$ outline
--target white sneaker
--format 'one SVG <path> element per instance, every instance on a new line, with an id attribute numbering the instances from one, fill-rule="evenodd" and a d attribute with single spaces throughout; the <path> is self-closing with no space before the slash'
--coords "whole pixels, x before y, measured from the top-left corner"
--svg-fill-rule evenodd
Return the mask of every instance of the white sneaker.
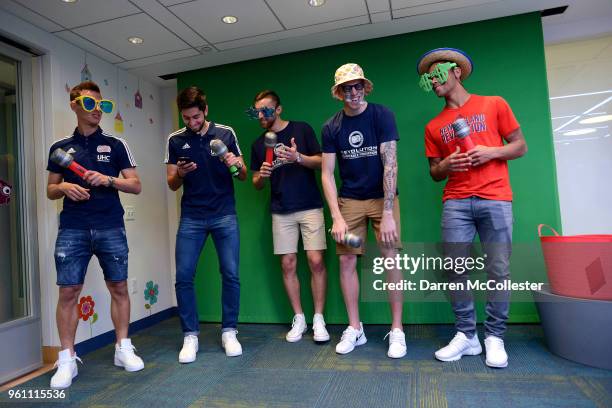
<path id="1" fill-rule="evenodd" d="M 179 363 L 191 363 L 195 361 L 196 357 L 199 347 L 198 341 L 198 337 L 194 335 L 184 335 L 184 341 L 183 346 L 179 354 Z"/>
<path id="2" fill-rule="evenodd" d="M 120 367 L 124 367 L 126 371 L 131 372 L 139 371 L 144 369 L 144 363 L 142 359 L 134 353 L 135 348 L 132 344 L 129 338 L 121 339 L 120 345 L 115 343 L 114 365 Z"/>
<path id="3" fill-rule="evenodd" d="M 58 369 L 51 379 L 50 384 L 50 388 L 55 389 L 64 389 L 70 387 L 72 381 L 78 374 L 78 368 L 76 362 L 77 360 L 82 363 L 81 359 L 76 356 L 76 352 L 74 356 L 71 355 L 70 349 L 65 349 L 59 352 L 58 359 L 55 363 L 54 367 Z"/>
<path id="4" fill-rule="evenodd" d="M 508 356 L 505 350 L 504 346 L 504 342 L 501 338 L 491 335 L 486 337 L 484 342 L 486 350 L 486 365 L 490 367 L 499 368 L 503 368 L 507 367 L 508 363 Z"/>
<path id="5" fill-rule="evenodd" d="M 242 347 L 238 340 L 237 341 L 236 335 L 238 331 L 234 329 L 230 331 L 226 331 L 222 333 L 222 346 L 225 350 L 227 356 L 232 357 L 238 356 L 242 354 Z"/>
<path id="6" fill-rule="evenodd" d="M 449 343 L 448 345 L 436 351 L 435 356 L 438 360 L 447 362 L 460 360 L 463 355 L 478 355 L 482 353 L 482 348 L 479 342 L 477 334 L 476 333 L 472 339 L 468 339 L 463 332 L 457 332 L 453 339 Z"/>
<path id="7" fill-rule="evenodd" d="M 291 343 L 301 341 L 302 336 L 307 330 L 307 326 L 304 314 L 296 314 L 293 319 L 292 324 L 292 328 L 286 335 L 286 340 Z"/>
<path id="8" fill-rule="evenodd" d="M 354 350 L 355 346 L 360 346 L 368 342 L 363 329 L 363 325 L 360 321 L 360 329 L 358 330 L 349 325 L 342 335 L 341 340 L 336 347 L 336 353 L 341 354 L 345 354 L 349 353 Z"/>
<path id="9" fill-rule="evenodd" d="M 406 345 L 404 332 L 398 328 L 393 328 L 385 337 L 389 336 L 389 346 L 387 356 L 391 358 L 401 358 L 405 356 L 407 348 Z"/>
<path id="10" fill-rule="evenodd" d="M 316 313 L 313 318 L 313 338 L 315 342 L 326 342 L 330 340 L 330 336 L 326 328 L 326 324 L 323 315 Z"/>

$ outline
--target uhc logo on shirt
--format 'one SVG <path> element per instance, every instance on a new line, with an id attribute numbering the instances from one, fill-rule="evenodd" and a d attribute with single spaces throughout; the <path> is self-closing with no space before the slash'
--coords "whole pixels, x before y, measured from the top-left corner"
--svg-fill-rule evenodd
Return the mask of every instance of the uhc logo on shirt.
<path id="1" fill-rule="evenodd" d="M 97 157 L 97 161 L 100 162 L 110 162 L 110 155 L 100 154 L 98 154 Z"/>

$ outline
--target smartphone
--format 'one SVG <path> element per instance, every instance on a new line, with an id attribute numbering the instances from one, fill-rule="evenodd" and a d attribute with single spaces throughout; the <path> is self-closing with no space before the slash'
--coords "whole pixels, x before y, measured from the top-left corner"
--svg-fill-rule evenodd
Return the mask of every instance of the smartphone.
<path id="1" fill-rule="evenodd" d="M 192 162 L 192 159 L 189 157 L 183 156 L 178 158 L 178 162 L 184 162 L 184 164 L 188 164 Z"/>

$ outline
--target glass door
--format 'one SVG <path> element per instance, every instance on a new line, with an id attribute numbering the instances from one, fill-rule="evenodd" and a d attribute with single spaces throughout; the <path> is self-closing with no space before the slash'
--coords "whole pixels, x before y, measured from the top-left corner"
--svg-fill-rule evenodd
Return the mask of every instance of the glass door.
<path id="1" fill-rule="evenodd" d="M 34 176 L 34 153 L 32 89 L 32 55 L 0 43 L 0 362 L 0 384 L 41 366 L 41 325 L 40 320 L 36 217 L 36 186 Z"/>

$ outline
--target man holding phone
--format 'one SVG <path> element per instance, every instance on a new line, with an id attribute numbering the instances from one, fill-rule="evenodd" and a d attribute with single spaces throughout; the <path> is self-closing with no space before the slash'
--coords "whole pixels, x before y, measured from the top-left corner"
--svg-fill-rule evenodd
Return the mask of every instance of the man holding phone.
<path id="1" fill-rule="evenodd" d="M 222 345 L 228 357 L 242 355 L 242 348 L 236 337 L 240 295 L 239 270 L 239 231 L 235 209 L 233 178 L 229 170 L 234 166 L 239 169 L 236 178 L 242 181 L 246 179 L 246 171 L 237 138 L 232 128 L 207 120 L 208 108 L 205 94 L 196 87 L 188 87 L 177 96 L 177 105 L 186 126 L 168 137 L 165 161 L 167 165 L 167 183 L 171 190 L 176 191 L 182 186 L 181 215 L 176 244 L 176 279 L 175 288 L 184 341 L 179 357 L 179 363 L 190 363 L 195 361 L 198 348 L 199 323 L 194 284 L 197 263 L 209 233 L 211 235 L 217 251 L 222 279 Z M 216 157 L 211 150 L 212 140 L 225 145 L 227 152 L 222 156 Z"/>

